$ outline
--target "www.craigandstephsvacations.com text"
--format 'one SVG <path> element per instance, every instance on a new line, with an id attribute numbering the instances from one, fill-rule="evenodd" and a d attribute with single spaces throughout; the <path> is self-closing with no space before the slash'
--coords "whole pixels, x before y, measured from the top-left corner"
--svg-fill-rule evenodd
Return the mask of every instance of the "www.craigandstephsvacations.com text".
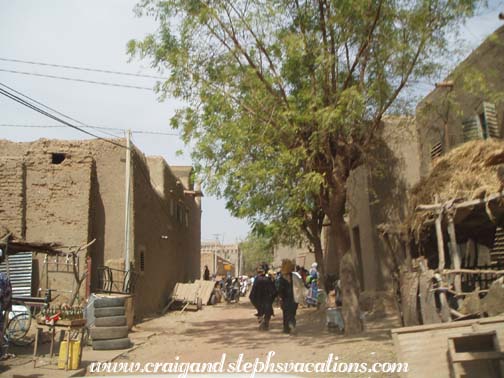
<path id="1" fill-rule="evenodd" d="M 338 356 L 330 353 L 325 361 L 317 362 L 278 362 L 274 361 L 275 351 L 269 351 L 265 358 L 256 358 L 248 361 L 243 353 L 239 354 L 237 359 L 228 359 L 226 353 L 222 354 L 220 361 L 208 362 L 181 362 L 179 355 L 171 362 L 148 362 L 142 364 L 138 362 L 92 362 L 88 371 L 95 374 L 106 373 L 126 373 L 157 374 L 161 373 L 170 374 L 177 374 L 179 378 L 184 378 L 191 374 L 245 374 L 253 378 L 257 374 L 323 374 L 332 373 L 336 374 L 371 373 L 397 373 L 408 372 L 408 363 L 392 362 L 352 362 L 340 361 Z"/>

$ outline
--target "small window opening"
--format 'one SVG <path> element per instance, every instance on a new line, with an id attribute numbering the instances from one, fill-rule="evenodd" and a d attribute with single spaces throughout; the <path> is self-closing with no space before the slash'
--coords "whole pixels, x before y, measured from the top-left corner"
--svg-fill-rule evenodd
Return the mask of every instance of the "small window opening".
<path id="1" fill-rule="evenodd" d="M 52 164 L 61 164 L 66 158 L 66 154 L 62 153 L 51 153 L 52 157 L 51 160 Z"/>
<path id="2" fill-rule="evenodd" d="M 144 272 L 145 268 L 145 256 L 144 251 L 141 251 L 140 254 L 140 271 L 143 272 Z"/>

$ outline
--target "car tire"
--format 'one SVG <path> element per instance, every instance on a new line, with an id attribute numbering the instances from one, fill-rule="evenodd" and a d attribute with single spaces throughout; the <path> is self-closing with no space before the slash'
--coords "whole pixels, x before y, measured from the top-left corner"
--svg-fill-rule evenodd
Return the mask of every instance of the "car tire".
<path id="1" fill-rule="evenodd" d="M 90 328 L 90 335 L 93 341 L 98 340 L 104 340 L 117 339 L 126 338 L 128 335 L 128 326 L 115 326 L 113 327 L 94 327 Z"/>
<path id="2" fill-rule="evenodd" d="M 126 338 L 115 339 L 109 340 L 93 340 L 92 346 L 94 350 L 114 350 L 129 349 L 132 345 L 130 339 L 126 337 Z"/>
<path id="3" fill-rule="evenodd" d="M 93 303 L 95 308 L 112 307 L 117 307 L 124 306 L 125 304 L 125 298 L 123 297 L 100 297 L 96 299 L 95 299 Z"/>
<path id="4" fill-rule="evenodd" d="M 121 316 L 125 315 L 125 308 L 123 307 L 103 307 L 101 308 L 95 308 L 94 310 L 94 314 L 95 318 L 105 317 L 116 316 Z"/>
<path id="5" fill-rule="evenodd" d="M 99 317 L 95 319 L 94 327 L 101 327 L 122 326 L 126 326 L 127 324 L 127 320 L 125 316 L 109 316 L 105 317 Z"/>

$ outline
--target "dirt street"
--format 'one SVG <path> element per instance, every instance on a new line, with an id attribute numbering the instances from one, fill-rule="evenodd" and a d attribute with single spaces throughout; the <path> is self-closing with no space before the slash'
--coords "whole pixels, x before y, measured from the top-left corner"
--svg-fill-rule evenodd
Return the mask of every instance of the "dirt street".
<path id="1" fill-rule="evenodd" d="M 171 313 L 142 323 L 136 329 L 143 332 L 148 331 L 156 333 L 148 341 L 136 349 L 116 359 L 117 362 L 138 362 L 142 364 L 149 362 L 175 362 L 176 357 L 185 362 L 217 362 L 221 360 L 222 354 L 226 352 L 226 361 L 236 361 L 242 352 L 244 361 L 253 362 L 257 357 L 264 361 L 269 351 L 275 352 L 271 362 L 326 362 L 331 352 L 342 362 L 366 362 L 370 365 L 375 362 L 395 362 L 391 338 L 386 328 L 394 325 L 381 320 L 381 326 L 369 322 L 366 332 L 358 337 L 348 338 L 327 332 L 325 325 L 325 317 L 316 314 L 315 309 L 301 309 L 298 313 L 297 336 L 282 334 L 282 316 L 280 308 L 276 308 L 269 332 L 258 331 L 257 323 L 254 316 L 255 310 L 247 300 L 242 300 L 241 304 L 220 304 L 216 306 L 207 306 L 200 312 Z M 303 374 L 308 376 L 355 377 L 379 377 L 398 376 L 387 374 L 369 374 Z"/>
<path id="2" fill-rule="evenodd" d="M 40 377 L 60 378 L 74 376 L 115 375 L 102 372 L 98 374 L 89 371 L 92 362 L 137 363 L 143 367 L 147 362 L 167 363 L 182 362 L 219 362 L 225 352 L 227 364 L 236 362 L 243 353 L 243 363 L 252 362 L 257 358 L 264 363 L 269 352 L 275 352 L 270 361 L 274 363 L 297 362 L 326 364 L 331 352 L 340 363 L 365 363 L 369 366 L 377 362 L 396 362 L 389 330 L 398 324 L 392 320 L 366 321 L 366 332 L 356 337 L 345 337 L 327 331 L 324 312 L 305 308 L 298 311 L 297 335 L 287 335 L 282 333 L 282 311 L 277 307 L 268 332 L 259 331 L 257 322 L 254 316 L 255 310 L 245 297 L 240 304 L 228 304 L 222 303 L 215 306 L 206 306 L 199 312 L 171 312 L 136 325 L 130 335 L 135 344 L 132 349 L 124 351 L 93 351 L 90 346 L 84 349 L 82 359 L 82 370 L 69 372 L 58 370 L 54 363 L 46 364 L 39 362 L 37 368 L 33 368 L 31 346 L 11 348 L 11 352 L 17 354 L 15 358 L 0 363 L 0 376 L 5 377 L 25 378 Z M 398 374 L 382 373 L 355 373 L 349 374 L 297 373 L 289 375 L 317 377 L 369 377 L 373 378 L 398 377 Z M 45 342 L 41 347 L 43 355 L 48 353 L 49 343 Z M 252 375 L 242 373 L 241 377 L 249 377 Z M 133 376 L 141 376 L 137 371 Z"/>

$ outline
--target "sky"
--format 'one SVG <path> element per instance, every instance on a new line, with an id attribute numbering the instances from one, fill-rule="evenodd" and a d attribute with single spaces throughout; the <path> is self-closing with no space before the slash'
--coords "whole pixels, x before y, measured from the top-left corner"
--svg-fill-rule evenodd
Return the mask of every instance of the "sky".
<path id="1" fill-rule="evenodd" d="M 150 68 L 147 61 L 130 61 L 126 51 L 126 43 L 131 39 L 140 39 L 158 28 L 155 20 L 148 18 L 138 18 L 132 13 L 136 0 L 0 0 L 0 82 L 87 125 L 144 131 L 161 131 L 172 135 L 133 134 L 133 143 L 147 155 L 162 155 L 170 165 L 191 165 L 190 150 L 182 143 L 176 132 L 169 128 L 169 119 L 180 104 L 170 98 L 160 103 L 154 91 L 148 90 L 109 86 L 15 73 L 9 71 L 61 76 L 91 81 L 113 83 L 149 88 L 153 87 L 155 79 L 68 69 L 1 60 L 19 60 L 159 76 L 158 72 Z M 57 125 L 57 123 L 0 95 L 0 138 L 18 141 L 30 141 L 42 138 L 75 139 L 87 139 L 86 135 L 69 128 L 44 128 L 20 127 L 20 125 Z M 233 243 L 244 239 L 249 231 L 248 222 L 232 217 L 225 208 L 225 201 L 205 195 L 202 200 L 202 240 L 213 240 L 217 238 L 223 243 Z M 489 7 L 460 27 L 468 52 L 479 45 L 484 38 L 504 23 L 497 18 L 498 13 L 504 10 L 504 1 L 490 0 Z M 88 130 L 103 137 L 110 137 L 101 130 Z M 419 90 L 427 92 L 432 89 L 424 86 Z M 177 154 L 178 149 L 185 151 L 181 156 Z M 111 131 L 115 135 L 121 135 L 119 131 Z"/>

